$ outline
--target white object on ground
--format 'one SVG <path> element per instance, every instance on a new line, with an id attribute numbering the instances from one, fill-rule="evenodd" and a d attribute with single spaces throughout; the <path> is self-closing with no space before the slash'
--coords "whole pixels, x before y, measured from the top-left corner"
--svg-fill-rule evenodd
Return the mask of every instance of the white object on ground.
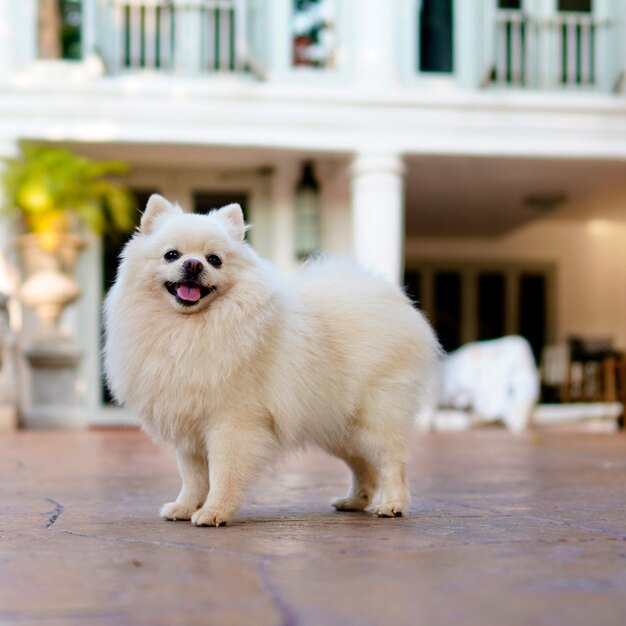
<path id="1" fill-rule="evenodd" d="M 544 426 L 570 424 L 590 420 L 611 420 L 615 421 L 621 414 L 623 410 L 623 405 L 619 402 L 598 402 L 595 403 L 542 404 L 536 407 L 532 413 L 532 424 L 540 426 Z"/>
<path id="2" fill-rule="evenodd" d="M 524 338 L 519 336 L 509 336 L 498 339 L 467 344 L 449 355 L 443 365 L 440 403 L 440 407 L 465 410 L 471 414 L 471 423 L 502 420 L 508 429 L 515 432 L 521 432 L 528 426 L 531 414 L 538 401 L 540 385 L 538 372 L 530 346 Z"/>

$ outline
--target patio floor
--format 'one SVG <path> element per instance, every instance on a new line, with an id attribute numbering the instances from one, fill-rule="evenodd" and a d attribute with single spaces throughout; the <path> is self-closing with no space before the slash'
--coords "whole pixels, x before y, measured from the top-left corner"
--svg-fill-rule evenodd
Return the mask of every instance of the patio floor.
<path id="1" fill-rule="evenodd" d="M 314 450 L 289 460 L 258 481 L 233 525 L 222 528 L 194 528 L 187 522 L 165 522 L 156 517 L 160 504 L 175 497 L 179 485 L 172 453 L 158 448 L 138 431 L 95 431 L 80 433 L 23 433 L 0 437 L 0 624 L 91 625 L 118 624 L 172 625 L 243 624 L 321 625 L 398 624 L 509 626 L 534 624 L 620 626 L 626 621 L 626 435 L 529 435 L 515 437 L 497 429 L 481 432 L 417 437 L 410 475 L 414 499 L 408 517 L 382 520 L 366 514 L 334 513 L 327 502 L 347 488 L 347 472 L 341 463 Z"/>

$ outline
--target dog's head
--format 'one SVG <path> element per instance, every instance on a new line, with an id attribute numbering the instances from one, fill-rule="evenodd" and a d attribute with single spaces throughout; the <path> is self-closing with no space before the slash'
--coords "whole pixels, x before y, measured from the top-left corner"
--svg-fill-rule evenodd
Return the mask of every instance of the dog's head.
<path id="1" fill-rule="evenodd" d="M 133 282 L 142 291 L 147 287 L 150 297 L 163 298 L 176 310 L 183 313 L 193 313 L 205 309 L 211 302 L 227 293 L 249 262 L 250 248 L 243 242 L 246 228 L 241 207 L 237 204 L 232 204 L 205 215 L 189 214 L 159 195 L 151 196 L 141 220 L 139 231 L 124 251 L 124 263 L 133 275 Z"/>

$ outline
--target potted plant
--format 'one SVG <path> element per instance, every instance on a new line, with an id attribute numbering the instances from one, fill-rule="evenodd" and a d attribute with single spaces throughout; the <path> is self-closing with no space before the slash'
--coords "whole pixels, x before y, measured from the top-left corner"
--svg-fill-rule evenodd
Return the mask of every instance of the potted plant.
<path id="1" fill-rule="evenodd" d="M 41 334 L 50 337 L 58 334 L 57 323 L 64 308 L 79 296 L 81 290 L 73 277 L 78 252 L 86 245 L 80 234 L 86 228 L 98 234 L 106 232 L 127 232 L 134 227 L 133 215 L 134 205 L 131 194 L 119 183 L 109 177 L 125 173 L 128 166 L 118 161 L 96 161 L 56 147 L 23 142 L 19 156 L 5 160 L 2 182 L 4 187 L 5 209 L 18 217 L 23 234 L 17 238 L 16 245 L 20 255 L 23 277 L 19 294 L 22 301 L 36 311 L 41 324 Z"/>
<path id="2" fill-rule="evenodd" d="M 30 428 L 81 428 L 87 424 L 86 415 L 78 400 L 75 383 L 81 351 L 73 338 L 62 333 L 58 326 L 58 321 L 65 307 L 80 295 L 80 288 L 74 276 L 77 257 L 86 242 L 82 235 L 88 229 L 98 234 L 130 231 L 133 227 L 134 203 L 126 188 L 108 177 L 124 173 L 127 169 L 123 163 L 111 161 L 98 162 L 55 147 L 23 143 L 19 157 L 6 160 L 2 178 L 6 209 L 19 220 L 22 234 L 16 238 L 22 273 L 22 281 L 18 293 L 19 298 L 37 314 L 39 324 L 36 333 L 27 332 L 30 340 L 23 343 L 23 353 L 30 368 L 30 374 L 26 379 L 21 417 L 22 424 Z"/>

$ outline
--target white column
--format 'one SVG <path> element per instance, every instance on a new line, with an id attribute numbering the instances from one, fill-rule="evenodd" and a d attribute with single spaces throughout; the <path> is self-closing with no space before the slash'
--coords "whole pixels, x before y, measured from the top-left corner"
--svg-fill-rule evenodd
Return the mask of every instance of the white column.
<path id="1" fill-rule="evenodd" d="M 273 251 L 272 258 L 275 263 L 282 273 L 290 274 L 296 269 L 297 263 L 295 258 L 294 223 L 295 190 L 299 174 L 299 163 L 291 161 L 277 162 L 273 177 L 271 193 L 273 205 L 273 220 L 272 239 Z"/>
<path id="2" fill-rule="evenodd" d="M 6 316 L 5 310 L 0 311 L 0 356 L 2 360 L 0 368 L 0 433 L 15 429 L 17 425 L 17 407 L 19 400 L 19 391 L 17 387 L 19 380 L 16 373 L 16 363 L 17 347 L 15 335 L 8 326 L 8 321 L 15 329 L 15 311 L 17 303 L 13 299 L 8 302 L 10 321 Z M 8 295 L 14 293 L 16 278 L 15 272 L 8 260 L 12 240 L 15 235 L 15 221 L 5 214 L 0 214 L 0 293 Z M 0 158 L 13 157 L 17 154 L 17 143 L 12 141 L 0 142 Z M 4 191 L 0 185 L 0 206 L 5 202 Z M 3 172 L 4 164 L 0 160 L 0 176 Z M 0 16 L 0 29 L 3 22 Z M 3 4 L 0 0 L 0 12 Z"/>
<path id="3" fill-rule="evenodd" d="M 364 266 L 398 284 L 402 280 L 404 231 L 404 163 L 400 155 L 394 154 L 373 152 L 358 154 L 354 160 L 351 169 L 352 185 L 352 211 L 353 247 L 355 256 Z"/>
<path id="4" fill-rule="evenodd" d="M 623 38 L 626 34 L 626 11 L 624 7 L 624 2 L 612 2 L 608 0 L 599 0 L 593 3 L 591 16 L 601 24 L 596 26 L 594 42 L 595 48 L 595 78 L 598 89 L 603 92 L 610 92 L 615 88 L 620 72 L 626 70 L 626 59 L 623 55 L 624 50 Z"/>
<path id="5" fill-rule="evenodd" d="M 12 22 L 12 13 L 9 0 L 0 0 L 0 39 L 3 43 L 0 47 L 0 77 L 6 76 L 14 69 L 13 64 L 13 45 L 12 36 L 15 26 Z"/>
<path id="6" fill-rule="evenodd" d="M 558 81 L 558 73 L 557 69 L 560 63 L 560 53 L 559 46 L 560 30 L 550 25 L 558 15 L 556 8 L 556 3 L 542 2 L 533 2 L 530 6 L 531 16 L 539 21 L 538 32 L 538 38 L 534 40 L 537 47 L 537 58 L 541 60 L 537 68 L 538 73 L 537 80 L 539 88 L 546 90 L 553 88 Z"/>
<path id="7" fill-rule="evenodd" d="M 11 242 L 17 234 L 16 229 L 17 221 L 10 215 L 4 214 L 0 214 L 0 292 L 12 294 L 14 290 L 16 279 L 15 273 L 11 267 L 9 260 L 12 251 Z M 18 156 L 19 150 L 17 139 L 9 138 L 0 140 L 0 159 L 10 158 Z M 0 207 L 5 203 L 4 190 L 0 184 Z M 0 176 L 4 170 L 4 163 L 0 160 Z"/>
<path id="8" fill-rule="evenodd" d="M 175 0 L 174 4 L 175 18 L 175 36 L 174 65 L 177 73 L 184 75 L 196 75 L 202 70 L 206 71 L 206 67 L 202 69 L 201 64 L 204 60 L 201 49 L 200 7 L 202 3 L 197 0 Z"/>
<path id="9" fill-rule="evenodd" d="M 85 59 L 89 58 L 96 53 L 97 47 L 97 33 L 96 29 L 98 20 L 98 8 L 95 0 L 83 0 L 82 7 L 82 58 Z"/>
<path id="10" fill-rule="evenodd" d="M 405 0 L 388 0 L 384 2 L 377 0 L 360 0 L 353 3 L 353 21 L 351 29 L 353 33 L 354 75 L 354 80 L 360 87 L 375 90 L 383 86 L 392 86 L 398 84 L 399 74 L 399 38 L 398 17 L 400 8 Z"/>
<path id="11" fill-rule="evenodd" d="M 248 38 L 247 29 L 248 21 L 246 12 L 247 10 L 247 4 L 246 0 L 235 0 L 235 42 L 236 70 L 243 71 L 248 61 L 249 56 Z"/>
<path id="12" fill-rule="evenodd" d="M 37 5 L 36 0 L 23 0 L 19 2 L 12 0 L 0 0 L 0 81 L 13 72 L 31 63 L 37 57 Z"/>
<path id="13" fill-rule="evenodd" d="M 454 57 L 453 70 L 459 85 L 465 88 L 474 89 L 478 88 L 488 73 L 494 61 L 493 48 L 493 37 L 495 29 L 495 23 L 494 12 L 495 2 L 477 3 L 455 2 L 453 6 L 453 35 L 454 39 L 453 50 Z"/>
<path id="14" fill-rule="evenodd" d="M 282 78 L 290 71 L 292 64 L 292 29 L 293 9 L 291 0 L 276 0 L 264 3 L 260 0 L 255 0 L 254 5 L 256 12 L 255 16 L 261 19 L 262 25 L 266 30 L 262 37 L 267 47 L 268 65 L 268 74 Z"/>

